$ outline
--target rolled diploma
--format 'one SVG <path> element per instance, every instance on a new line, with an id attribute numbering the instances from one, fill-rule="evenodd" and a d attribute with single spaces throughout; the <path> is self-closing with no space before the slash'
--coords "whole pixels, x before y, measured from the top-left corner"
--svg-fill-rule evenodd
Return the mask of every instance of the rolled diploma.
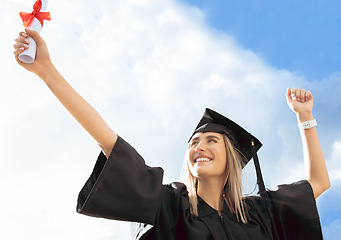
<path id="1" fill-rule="evenodd" d="M 20 54 L 19 55 L 19 60 L 23 61 L 22 62 L 31 64 L 32 63 L 35 61 L 36 53 L 36 43 L 33 39 L 33 38 L 29 36 L 27 39 L 30 41 L 29 48 Z M 30 25 L 29 25 L 28 29 L 36 31 L 40 34 L 42 28 L 41 24 L 38 19 L 34 18 L 34 19 Z M 48 0 L 42 0 L 42 7 L 40 11 L 41 12 L 45 12 Z"/>

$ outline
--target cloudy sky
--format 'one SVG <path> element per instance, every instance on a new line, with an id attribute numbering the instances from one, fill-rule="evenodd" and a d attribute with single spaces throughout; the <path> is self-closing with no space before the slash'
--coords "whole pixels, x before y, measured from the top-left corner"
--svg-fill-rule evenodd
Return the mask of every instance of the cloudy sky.
<path id="1" fill-rule="evenodd" d="M 297 87 L 311 90 L 314 96 L 314 115 L 318 123 L 318 130 L 333 186 L 317 200 L 325 240 L 337 240 L 341 222 L 341 100 L 340 96 L 341 74 L 339 57 L 341 53 L 341 17 L 339 13 L 341 3 L 337 1 L 285 1 L 161 0 L 89 1 L 50 0 L 48 6 L 54 20 L 44 23 L 42 35 L 48 44 L 52 60 L 61 73 L 77 91 L 95 107 L 114 130 L 133 145 L 151 166 L 162 166 L 165 170 L 164 182 L 179 181 L 187 139 L 206 107 L 212 108 L 235 120 L 260 139 L 264 146 L 259 152 L 265 183 L 268 188 L 275 188 L 277 184 L 293 182 L 304 178 L 303 158 L 296 117 L 286 105 L 285 94 L 287 87 Z M 130 239 L 129 223 L 91 218 L 77 214 L 75 210 L 77 195 L 90 173 L 100 149 L 85 131 L 73 120 L 40 79 L 18 66 L 13 57 L 14 38 L 23 29 L 19 11 L 30 12 L 34 1 L 13 0 L 3 3 L 1 16 L 0 61 L 1 86 L 0 91 L 0 152 L 1 186 L 0 211 L 0 239 L 82 239 Z M 245 193 L 251 192 L 256 183 L 251 163 L 244 172 Z"/>

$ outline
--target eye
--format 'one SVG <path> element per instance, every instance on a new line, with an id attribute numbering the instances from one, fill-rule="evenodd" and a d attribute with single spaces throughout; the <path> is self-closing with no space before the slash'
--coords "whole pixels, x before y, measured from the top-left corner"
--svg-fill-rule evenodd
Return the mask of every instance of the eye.
<path id="1" fill-rule="evenodd" d="M 192 147 L 197 145 L 199 143 L 196 141 L 192 141 L 194 142 L 191 142 L 190 146 Z"/>
<path id="2" fill-rule="evenodd" d="M 209 139 L 208 142 L 209 143 L 213 143 L 211 142 L 216 143 L 217 143 L 217 140 L 216 140 L 212 138 L 213 139 Z"/>

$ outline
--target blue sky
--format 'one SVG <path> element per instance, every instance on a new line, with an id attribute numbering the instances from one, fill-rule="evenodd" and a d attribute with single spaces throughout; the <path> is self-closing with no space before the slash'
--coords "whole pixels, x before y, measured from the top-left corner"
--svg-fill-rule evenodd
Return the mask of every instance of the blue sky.
<path id="1" fill-rule="evenodd" d="M 340 42 L 341 40 L 341 27 L 340 2 L 335 0 L 331 1 L 309 1 L 305 0 L 299 1 L 290 0 L 286 1 L 272 1 L 266 0 L 248 1 L 244 0 L 240 1 L 204 0 L 183 0 L 205 11 L 210 26 L 234 36 L 239 43 L 257 53 L 261 54 L 264 59 L 277 68 L 284 68 L 305 75 L 310 81 L 322 79 L 332 72 L 336 72 L 340 70 L 339 57 L 341 50 Z"/>
<path id="2" fill-rule="evenodd" d="M 311 90 L 314 96 L 314 115 L 318 123 L 317 127 L 333 186 L 318 199 L 317 203 L 326 240 L 338 239 L 341 226 L 341 118 L 340 107 L 341 72 L 337 60 L 340 55 L 340 16 L 336 13 L 341 4 L 335 1 L 318 1 L 218 1 L 130 0 L 122 1 L 102 0 L 93 5 L 93 1 L 50 0 L 47 9 L 52 13 L 52 21 L 44 23 L 42 34 L 48 45 L 53 63 L 74 88 L 95 107 L 112 128 L 135 147 L 150 166 L 162 166 L 165 170 L 164 183 L 179 180 L 188 137 L 207 106 L 235 120 L 260 139 L 264 145 L 259 152 L 266 187 L 274 189 L 277 184 L 290 183 L 304 178 L 304 166 L 300 138 L 295 116 L 285 102 L 285 88 L 294 86 Z M 17 0 L 4 3 L 0 20 L 5 34 L 0 39 L 0 73 L 2 77 L 0 92 L 0 108 L 3 113 L 0 122 L 0 180 L 4 197 L 0 198 L 0 211 L 1 239 L 85 239 L 130 239 L 129 224 L 82 216 L 75 212 L 77 195 L 91 171 L 100 149 L 62 107 L 42 81 L 19 67 L 13 57 L 14 38 L 22 28 L 19 11 L 30 12 L 34 1 Z M 245 192 L 250 192 L 255 186 L 254 168 L 249 163 L 244 172 Z"/>

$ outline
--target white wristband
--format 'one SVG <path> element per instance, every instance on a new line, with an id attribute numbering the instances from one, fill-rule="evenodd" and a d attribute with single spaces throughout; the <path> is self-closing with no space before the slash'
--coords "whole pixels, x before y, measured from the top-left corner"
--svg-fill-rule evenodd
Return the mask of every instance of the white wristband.
<path id="1" fill-rule="evenodd" d="M 316 126 L 317 124 L 316 119 L 314 119 L 310 121 L 306 121 L 298 124 L 299 129 L 302 130 L 309 129 Z"/>

